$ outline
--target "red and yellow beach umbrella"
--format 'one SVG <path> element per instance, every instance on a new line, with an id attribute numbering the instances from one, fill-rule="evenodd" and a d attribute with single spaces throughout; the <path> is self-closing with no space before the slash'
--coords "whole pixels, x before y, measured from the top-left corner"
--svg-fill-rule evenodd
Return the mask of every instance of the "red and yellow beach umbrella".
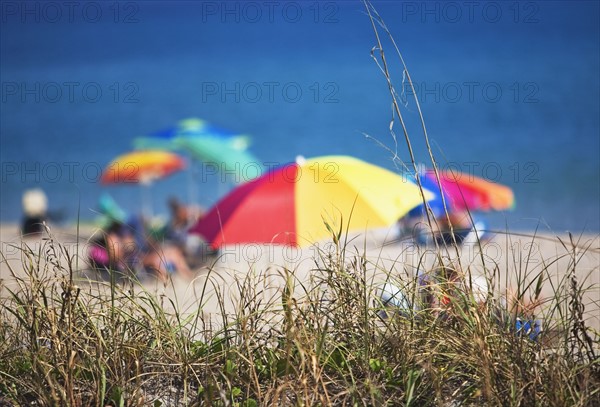
<path id="1" fill-rule="evenodd" d="M 201 234 L 214 248 L 229 244 L 252 243 L 270 243 L 294 246 L 305 246 L 330 236 L 325 223 L 335 230 L 363 231 L 368 228 L 386 227 L 392 225 L 412 208 L 423 202 L 420 190 L 415 184 L 388 170 L 351 157 L 343 156 L 327 156 L 308 160 L 302 163 L 292 163 L 273 169 L 260 177 L 236 188 L 219 202 L 191 229 L 191 233 Z M 427 200 L 434 196 L 428 191 L 424 191 Z"/>
<path id="2" fill-rule="evenodd" d="M 160 179 L 185 168 L 185 161 L 178 155 L 167 151 L 149 150 L 144 151 L 137 151 L 122 155 L 114 159 L 105 169 L 101 178 L 102 184 L 123 183 L 136 183 L 149 184 L 158 179 Z"/>

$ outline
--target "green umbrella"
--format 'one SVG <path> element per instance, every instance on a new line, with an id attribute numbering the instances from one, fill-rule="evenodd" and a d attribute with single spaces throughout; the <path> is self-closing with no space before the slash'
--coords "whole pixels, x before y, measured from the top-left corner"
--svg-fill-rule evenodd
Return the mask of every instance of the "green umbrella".
<path id="1" fill-rule="evenodd" d="M 218 170 L 227 174 L 235 174 L 238 182 L 243 182 L 248 181 L 257 177 L 262 173 L 262 166 L 258 160 L 252 154 L 245 150 L 247 145 L 244 140 L 237 138 L 197 137 L 178 137 L 173 142 L 175 146 L 182 150 L 187 152 L 195 159 L 216 166 Z"/>
<path id="2" fill-rule="evenodd" d="M 212 166 L 215 172 L 219 171 L 223 172 L 236 183 L 241 183 L 258 177 L 262 172 L 262 166 L 255 157 L 246 151 L 250 143 L 249 137 L 211 124 L 203 120 L 195 118 L 191 118 L 180 121 L 175 125 L 153 133 L 146 137 L 139 137 L 133 140 L 136 149 L 156 149 L 185 152 L 196 161 L 201 161 Z M 188 192 L 191 203 L 196 201 L 196 191 L 193 176 L 195 166 L 191 162 L 189 175 Z M 225 184 L 219 182 L 220 188 Z"/>

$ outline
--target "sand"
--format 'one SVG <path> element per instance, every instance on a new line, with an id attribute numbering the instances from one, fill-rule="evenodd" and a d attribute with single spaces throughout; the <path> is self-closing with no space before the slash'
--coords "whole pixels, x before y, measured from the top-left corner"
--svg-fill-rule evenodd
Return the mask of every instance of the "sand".
<path id="1" fill-rule="evenodd" d="M 323 275 L 317 269 L 324 264 L 319 258 L 325 253 L 336 254 L 335 246 L 327 242 L 322 242 L 317 245 L 301 249 L 278 246 L 252 244 L 223 247 L 219 257 L 209 258 L 210 263 L 194 270 L 196 276 L 193 281 L 185 281 L 176 276 L 166 285 L 149 276 L 142 276 L 142 287 L 164 298 L 170 298 L 183 314 L 196 311 L 201 306 L 204 317 L 218 325 L 222 314 L 217 292 L 225 299 L 225 312 L 234 313 L 239 299 L 239 288 L 245 278 L 251 278 L 251 288 L 266 301 L 279 295 L 284 287 L 286 269 L 296 282 L 308 283 L 314 275 Z M 575 276 L 579 282 L 588 288 L 584 296 L 585 317 L 590 327 L 600 331 L 600 235 L 574 236 L 575 248 L 571 245 L 569 235 L 522 233 L 496 233 L 482 245 L 464 245 L 458 254 L 453 248 L 442 251 L 447 263 L 459 257 L 463 268 L 478 274 L 485 268 L 494 272 L 493 290 L 496 296 L 517 286 L 517 281 L 527 275 L 526 281 L 533 281 L 542 273 L 545 279 L 541 296 L 549 298 L 560 281 L 570 275 L 576 258 Z M 375 285 L 382 283 L 388 274 L 401 284 L 413 277 L 417 269 L 428 270 L 436 260 L 434 249 L 415 246 L 409 239 L 393 239 L 394 232 L 390 229 L 370 231 L 352 238 L 346 253 L 346 263 L 350 263 L 355 255 L 365 255 L 368 281 Z M 5 258 L 0 265 L 0 296 L 8 296 L 8 289 L 15 289 L 17 284 L 13 275 L 24 276 L 23 257 L 19 248 L 24 243 L 35 252 L 48 250 L 48 236 L 23 240 L 19 236 L 17 224 L 1 224 L 0 229 L 0 248 Z M 85 270 L 87 243 L 94 229 L 85 225 L 78 233 L 75 227 L 51 227 L 52 240 L 62 243 L 73 256 L 79 270 Z M 89 278 L 96 275 L 77 272 L 77 284 L 83 288 L 99 285 Z M 302 287 L 296 283 L 296 295 L 301 296 Z M 64 257 L 60 261 L 64 266 L 67 262 Z"/>

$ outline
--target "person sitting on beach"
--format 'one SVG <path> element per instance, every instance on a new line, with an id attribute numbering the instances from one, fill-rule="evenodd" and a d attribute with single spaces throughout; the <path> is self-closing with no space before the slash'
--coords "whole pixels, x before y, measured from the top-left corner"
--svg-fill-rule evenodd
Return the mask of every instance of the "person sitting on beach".
<path id="1" fill-rule="evenodd" d="M 175 197 L 171 197 L 168 201 L 168 205 L 171 213 L 171 217 L 169 226 L 171 231 L 175 234 L 181 234 L 179 235 L 187 234 L 187 230 L 192 226 L 200 219 L 204 216 L 204 211 L 200 206 L 186 205 L 181 202 Z"/>
<path id="2" fill-rule="evenodd" d="M 439 244 L 452 244 L 455 242 L 460 245 L 470 233 L 472 229 L 471 218 L 467 211 L 450 211 L 447 216 L 445 214 L 437 218 L 437 224 L 439 228 L 439 231 L 435 237 Z"/>
<path id="3" fill-rule="evenodd" d="M 179 249 L 167 244 L 161 244 L 151 237 L 147 238 L 146 244 L 142 247 L 138 246 L 133 233 L 126 224 L 114 220 L 98 237 L 93 240 L 88 253 L 90 264 L 94 269 L 113 271 L 125 274 L 134 275 L 143 270 L 148 274 L 156 276 L 162 281 L 167 281 L 169 276 L 176 273 L 186 279 L 191 279 L 193 275 L 182 254 Z"/>
<path id="4" fill-rule="evenodd" d="M 23 195 L 22 200 L 24 216 L 22 223 L 21 230 L 22 235 L 27 236 L 37 236 L 41 234 L 44 228 L 44 223 L 47 217 L 47 197 L 43 190 L 39 188 L 35 188 L 26 191 Z"/>
<path id="5" fill-rule="evenodd" d="M 503 296 L 495 297 L 487 277 L 480 274 L 464 275 L 455 268 L 451 266 L 427 272 L 417 271 L 417 278 L 419 290 L 420 306 L 424 309 L 428 308 L 445 318 L 452 318 L 465 312 L 456 310 L 467 304 L 474 303 L 481 310 L 492 304 L 496 304 L 496 317 L 499 324 L 507 326 L 518 336 L 525 336 L 536 342 L 542 331 L 542 320 L 536 316 L 543 301 L 540 297 L 526 298 L 523 293 L 518 294 L 513 290 L 509 288 Z M 465 302 L 465 298 L 471 298 L 471 300 Z"/>
<path id="6" fill-rule="evenodd" d="M 185 278 L 191 279 L 192 274 L 180 250 L 167 242 L 163 244 L 162 239 L 158 239 L 155 232 L 139 216 L 128 216 L 108 194 L 103 194 L 98 205 L 99 211 L 104 217 L 104 221 L 108 226 L 104 228 L 102 235 L 93 240 L 88 255 L 92 267 L 99 269 L 106 269 L 134 275 L 141 271 L 145 271 L 149 274 L 157 276 L 161 280 L 166 281 L 169 275 L 178 273 Z"/>
<path id="7" fill-rule="evenodd" d="M 187 280 L 193 279 L 193 274 L 183 254 L 179 248 L 168 243 L 161 244 L 157 241 L 150 237 L 148 243 L 148 249 L 143 257 L 142 262 L 145 271 L 154 275 L 164 282 L 172 275 L 177 274 Z"/>
<path id="8" fill-rule="evenodd" d="M 134 274 L 136 260 L 135 255 L 137 248 L 133 235 L 123 223 L 115 220 L 97 237 L 91 241 L 91 245 L 89 249 L 88 256 L 91 266 L 96 269 L 102 269 L 124 273 L 129 272 Z"/>
<path id="9" fill-rule="evenodd" d="M 199 265 L 203 263 L 206 255 L 212 254 L 207 245 L 199 235 L 189 234 L 189 229 L 199 221 L 205 212 L 199 207 L 187 206 L 181 203 L 177 198 L 171 197 L 168 202 L 171 214 L 171 218 L 166 233 L 166 239 L 180 249 L 189 264 L 195 265 Z"/>
<path id="10" fill-rule="evenodd" d="M 445 266 L 426 272 L 418 270 L 416 277 L 420 295 L 421 307 L 441 310 L 451 308 L 452 298 L 457 294 L 458 284 L 460 280 L 459 274 L 454 266 Z"/>

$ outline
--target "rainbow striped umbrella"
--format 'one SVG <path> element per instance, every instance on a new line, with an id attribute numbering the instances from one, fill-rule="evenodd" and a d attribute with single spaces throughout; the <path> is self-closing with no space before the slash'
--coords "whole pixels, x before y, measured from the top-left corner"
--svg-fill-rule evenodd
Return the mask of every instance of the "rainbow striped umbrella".
<path id="1" fill-rule="evenodd" d="M 101 179 L 102 184 L 125 183 L 136 183 L 149 184 L 158 179 L 163 178 L 185 168 L 185 162 L 181 157 L 176 154 L 169 152 L 157 150 L 147 150 L 143 151 L 136 151 L 119 156 L 106 166 Z"/>
<path id="2" fill-rule="evenodd" d="M 422 176 L 428 181 L 427 186 L 434 192 L 439 194 L 439 185 L 447 198 L 447 203 L 451 209 L 456 210 L 485 211 L 493 210 L 498 211 L 512 209 L 515 204 L 514 195 L 512 189 L 504 185 L 498 184 L 473 175 L 452 171 L 443 171 L 439 172 L 440 180 L 440 184 L 438 184 L 435 174 L 433 170 L 426 170 Z"/>
<path id="3" fill-rule="evenodd" d="M 488 211 L 493 210 L 497 211 L 513 209 L 515 204 L 514 194 L 511 188 L 475 176 L 454 171 L 439 171 L 440 182 L 438 183 L 434 170 L 429 169 L 420 173 L 420 180 L 422 186 L 435 194 L 435 198 L 427 203 L 436 218 L 444 215 L 444 200 L 449 211 Z M 409 212 L 408 216 L 424 216 L 424 205 L 419 205 Z M 444 199 L 440 196 L 440 185 Z"/>
<path id="4" fill-rule="evenodd" d="M 191 229 L 191 233 L 200 234 L 215 248 L 223 245 L 245 243 L 269 243 L 303 247 L 332 235 L 325 225 L 325 221 L 331 230 L 363 231 L 368 228 L 387 227 L 393 224 L 411 209 L 424 201 L 416 185 L 393 172 L 351 157 L 343 156 L 327 156 L 308 160 L 302 163 L 291 163 L 272 170 L 232 191 L 219 202 Z M 434 197 L 429 191 L 425 191 L 426 200 Z"/>

